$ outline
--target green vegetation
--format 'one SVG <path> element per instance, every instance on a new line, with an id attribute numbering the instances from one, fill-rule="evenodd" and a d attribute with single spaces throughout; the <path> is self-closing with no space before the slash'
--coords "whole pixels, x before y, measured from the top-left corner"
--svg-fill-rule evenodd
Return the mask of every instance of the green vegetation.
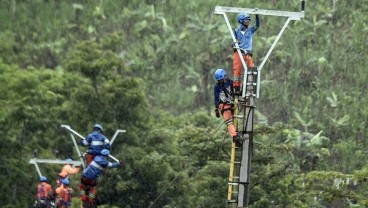
<path id="1" fill-rule="evenodd" d="M 128 132 L 118 137 L 112 148 L 112 154 L 127 161 L 127 168 L 107 171 L 100 181 L 98 189 L 99 197 L 104 207 L 174 207 L 224 207 L 226 199 L 230 140 L 221 121 L 213 115 L 212 93 L 213 73 L 217 68 L 225 68 L 231 74 L 231 39 L 222 17 L 212 13 L 216 5 L 294 11 L 299 10 L 299 1 L 242 0 L 234 2 L 219 0 L 204 1 L 152 0 L 141 1 L 137 0 L 122 1 L 106 0 L 95 1 L 47 0 L 2 0 L 0 10 L 0 134 L 0 172 L 0 207 L 28 207 L 33 203 L 38 177 L 34 167 L 27 163 L 36 149 L 40 158 L 55 158 L 53 152 L 58 149 L 60 158 L 76 157 L 69 134 L 59 126 L 66 123 L 86 136 L 96 122 L 103 124 L 108 138 L 120 127 Z M 306 19 L 292 23 L 287 29 L 263 69 L 260 96 L 256 101 L 255 137 L 256 141 L 251 176 L 250 207 L 364 207 L 368 205 L 367 195 L 368 161 L 367 146 L 368 114 L 366 90 L 368 77 L 367 72 L 368 0 L 340 1 L 306 1 Z M 284 18 L 261 16 L 261 26 L 254 38 L 254 61 L 259 64 L 284 23 Z M 41 165 L 41 169 L 53 185 L 60 167 L 56 165 Z M 78 176 L 71 178 L 75 193 L 73 207 L 78 207 Z M 229 15 L 234 28 L 236 15 Z"/>

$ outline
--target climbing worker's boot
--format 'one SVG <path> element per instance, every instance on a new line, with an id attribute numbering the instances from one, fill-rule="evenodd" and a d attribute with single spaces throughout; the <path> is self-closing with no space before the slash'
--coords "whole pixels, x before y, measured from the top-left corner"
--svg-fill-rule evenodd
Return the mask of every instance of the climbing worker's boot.
<path id="1" fill-rule="evenodd" d="M 237 147 L 241 147 L 243 143 L 244 140 L 242 139 L 240 135 L 237 134 L 237 135 L 233 137 L 233 141 L 236 145 Z"/>

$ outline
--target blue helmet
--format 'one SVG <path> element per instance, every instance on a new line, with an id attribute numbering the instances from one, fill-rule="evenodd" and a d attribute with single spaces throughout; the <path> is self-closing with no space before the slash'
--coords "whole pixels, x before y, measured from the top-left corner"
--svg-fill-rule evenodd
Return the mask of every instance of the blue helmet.
<path id="1" fill-rule="evenodd" d="M 69 163 L 73 162 L 73 159 L 71 158 L 67 158 L 65 161 Z"/>
<path id="2" fill-rule="evenodd" d="M 48 179 L 44 176 L 41 176 L 39 179 L 40 182 L 46 182 L 47 180 Z"/>
<path id="3" fill-rule="evenodd" d="M 224 79 L 226 75 L 226 73 L 224 69 L 217 69 L 215 72 L 215 78 L 217 81 L 220 80 Z"/>
<path id="4" fill-rule="evenodd" d="M 101 152 L 102 155 L 106 156 L 110 154 L 109 150 L 105 149 L 104 148 Z"/>
<path id="5" fill-rule="evenodd" d="M 100 129 L 100 131 L 103 131 L 103 127 L 99 124 L 95 124 L 94 127 L 95 128 Z"/>
<path id="6" fill-rule="evenodd" d="M 62 179 L 61 182 L 62 184 L 66 185 L 70 185 L 70 181 L 69 180 L 65 178 L 66 179 Z"/>
<path id="7" fill-rule="evenodd" d="M 246 19 L 250 21 L 251 21 L 251 19 L 249 15 L 245 13 L 240 13 L 238 16 L 238 23 L 242 24 L 244 21 Z"/>

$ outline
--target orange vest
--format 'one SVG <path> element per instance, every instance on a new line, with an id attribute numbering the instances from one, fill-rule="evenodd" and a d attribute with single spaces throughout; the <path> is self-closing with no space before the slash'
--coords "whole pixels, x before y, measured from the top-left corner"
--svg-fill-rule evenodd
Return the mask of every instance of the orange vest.
<path id="1" fill-rule="evenodd" d="M 41 182 L 37 187 L 37 198 L 49 198 L 48 195 L 52 190 L 51 184 L 50 186 L 49 184 L 45 182 Z"/>

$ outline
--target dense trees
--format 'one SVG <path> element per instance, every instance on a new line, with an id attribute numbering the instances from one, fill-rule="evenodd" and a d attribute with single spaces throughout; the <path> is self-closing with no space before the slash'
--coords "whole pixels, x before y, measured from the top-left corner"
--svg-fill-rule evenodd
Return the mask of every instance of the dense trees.
<path id="1" fill-rule="evenodd" d="M 231 75 L 231 40 L 222 18 L 213 14 L 215 5 L 295 11 L 299 8 L 299 1 L 256 1 L 244 0 L 231 3 L 227 1 L 175 1 L 161 0 L 139 1 L 71 1 L 41 0 L 29 1 L 3 0 L 0 9 L 0 102 L 0 131 L 2 135 L 0 150 L 1 207 L 27 207 L 32 204 L 37 177 L 33 167 L 28 162 L 34 150 L 38 150 L 40 158 L 55 158 L 54 152 L 58 149 L 60 158 L 76 156 L 67 133 L 60 128 L 60 124 L 68 124 L 86 136 L 95 122 L 103 123 L 109 138 L 119 127 L 128 131 L 117 139 L 112 148 L 114 156 L 127 160 L 127 167 L 122 170 L 109 170 L 101 179 L 99 190 L 101 202 L 111 207 L 223 207 L 226 198 L 229 140 L 221 123 L 212 116 L 212 74 L 216 68 L 227 68 Z M 362 207 L 367 205 L 366 194 L 367 185 L 366 146 L 368 109 L 364 106 L 368 101 L 365 94 L 367 75 L 367 17 L 368 2 L 364 0 L 350 2 L 330 0 L 322 2 L 307 1 L 305 19 L 291 23 L 262 72 L 261 97 L 256 100 L 255 146 L 251 177 L 251 207 Z M 261 27 L 254 38 L 254 60 L 259 64 L 286 19 L 261 15 Z M 43 165 L 42 170 L 53 182 L 60 167 Z M 76 191 L 79 178 L 71 178 Z M 232 21 L 236 15 L 229 15 Z"/>

